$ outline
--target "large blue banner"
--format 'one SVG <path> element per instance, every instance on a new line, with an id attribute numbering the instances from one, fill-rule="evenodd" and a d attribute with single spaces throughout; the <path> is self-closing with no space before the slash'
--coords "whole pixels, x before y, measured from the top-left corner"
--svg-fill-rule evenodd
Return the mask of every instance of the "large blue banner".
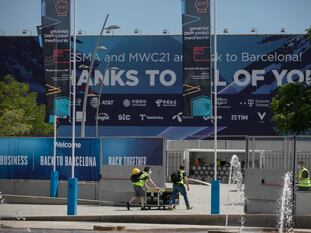
<path id="1" fill-rule="evenodd" d="M 0 179 L 37 179 L 46 180 L 50 179 L 50 173 L 53 169 L 54 160 L 53 153 L 53 138 L 0 138 Z M 75 145 L 75 176 L 78 180 L 91 181 L 96 181 L 100 179 L 100 142 L 96 139 L 77 139 Z M 56 169 L 59 173 L 59 180 L 66 180 L 71 177 L 71 173 L 72 159 L 71 155 L 72 147 L 71 139 L 59 138 L 56 144 Z"/>
<path id="2" fill-rule="evenodd" d="M 164 138 L 104 138 L 102 141 L 102 149 L 103 163 L 104 165 L 121 166 L 136 166 L 140 167 L 147 166 L 163 166 Z"/>
<path id="3" fill-rule="evenodd" d="M 98 50 L 90 84 L 90 96 L 88 100 L 86 124 L 94 126 L 98 118 L 98 126 L 153 126 L 148 135 L 168 136 L 181 139 L 200 139 L 213 134 L 213 117 L 199 116 L 190 116 L 185 113 L 183 104 L 182 51 L 182 36 L 176 36 L 164 35 L 162 36 L 110 36 L 102 37 L 101 42 L 108 50 Z M 271 101 L 279 86 L 289 82 L 303 82 L 310 86 L 311 78 L 311 47 L 309 42 L 304 35 L 220 35 L 218 39 L 218 67 L 220 73 L 218 79 L 218 135 L 276 135 L 271 119 L 272 115 L 270 107 Z M 18 80 L 31 83 L 31 89 L 41 93 L 40 98 L 44 93 L 43 82 L 39 77 L 43 77 L 43 73 L 40 50 L 35 46 L 36 41 L 32 38 L 22 38 L 0 37 L 0 48 L 2 52 L 0 62 L 0 74 L 13 73 Z M 78 36 L 77 73 L 77 119 L 81 118 L 84 89 L 88 74 L 88 69 L 97 37 L 93 36 Z M 129 131 L 124 132 L 121 127 L 117 135 L 132 135 Z M 193 87 L 188 97 L 192 98 L 191 93 L 196 94 L 199 87 Z M 71 125 L 70 121 L 64 119 L 62 125 Z M 21 51 L 25 52 L 26 56 L 21 56 Z M 157 128 L 157 134 L 153 134 L 155 128 Z M 198 100 L 197 104 L 205 104 Z M 141 129 L 144 133 L 149 129 Z M 97 107 L 99 108 L 97 117 Z"/>

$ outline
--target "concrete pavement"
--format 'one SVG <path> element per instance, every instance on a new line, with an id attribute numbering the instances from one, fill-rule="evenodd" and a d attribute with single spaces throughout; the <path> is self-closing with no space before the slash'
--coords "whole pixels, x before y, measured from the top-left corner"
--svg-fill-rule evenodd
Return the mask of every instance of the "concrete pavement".
<path id="1" fill-rule="evenodd" d="M 106 225 L 110 223 L 121 225 L 131 226 L 135 230 L 142 229 L 142 225 L 149 229 L 164 228 L 175 229 L 175 227 L 182 229 L 194 229 L 199 228 L 199 231 L 203 229 L 223 229 L 226 222 L 226 215 L 228 215 L 228 226 L 233 229 L 240 229 L 241 225 L 241 217 L 245 218 L 245 227 L 253 227 L 257 226 L 266 228 L 273 229 L 277 226 L 277 216 L 273 215 L 243 215 L 244 206 L 239 193 L 235 192 L 230 192 L 228 185 L 221 185 L 220 207 L 221 215 L 210 215 L 210 199 L 211 191 L 209 186 L 191 185 L 189 195 L 190 202 L 194 209 L 187 211 L 182 197 L 180 200 L 180 204 L 174 211 L 152 209 L 154 210 L 141 211 L 139 207 L 133 207 L 130 211 L 126 210 L 125 206 L 78 205 L 77 212 L 77 216 L 67 216 L 67 206 L 63 204 L 58 205 L 36 204 L 12 204 L 8 203 L 0 205 L 0 211 L 1 223 L 5 226 L 9 226 L 26 228 L 35 226 L 39 227 L 61 229 L 67 226 L 71 229 L 90 229 L 97 224 Z M 311 228 L 311 216 L 301 216 L 295 220 L 300 228 Z M 39 197 L 36 203 L 40 202 Z"/>

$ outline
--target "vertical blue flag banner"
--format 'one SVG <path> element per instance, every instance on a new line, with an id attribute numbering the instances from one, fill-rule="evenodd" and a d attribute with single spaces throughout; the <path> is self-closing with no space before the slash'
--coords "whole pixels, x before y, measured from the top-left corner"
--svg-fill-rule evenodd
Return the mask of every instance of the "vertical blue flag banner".
<path id="1" fill-rule="evenodd" d="M 183 56 L 183 107 L 184 105 L 183 113 L 184 115 L 197 116 L 211 116 L 212 101 L 211 100 L 211 69 L 210 26 L 210 0 L 182 0 L 182 26 L 183 40 L 182 44 Z"/>
<path id="2" fill-rule="evenodd" d="M 103 161 L 102 159 L 104 165 L 121 166 L 137 166 L 141 167 L 146 166 L 159 166 L 163 165 L 163 152 L 164 138 L 104 138 L 102 141 L 102 151 Z"/>
<path id="3" fill-rule="evenodd" d="M 69 85 L 70 63 L 70 0 L 41 0 L 41 24 L 43 25 L 37 27 L 39 34 L 39 41 L 43 48 L 44 72 L 46 84 L 45 85 L 47 101 L 47 118 L 49 115 L 68 116 L 71 108 L 64 109 L 63 106 L 69 106 L 70 101 L 68 97 L 69 95 Z M 55 101 L 56 97 L 58 101 Z"/>
<path id="4" fill-rule="evenodd" d="M 49 180 L 51 171 L 53 170 L 53 163 L 54 159 L 53 154 L 53 138 L 0 138 L 0 179 L 32 179 Z M 100 178 L 100 141 L 97 139 L 77 139 L 75 145 L 75 175 L 79 180 L 86 181 L 98 181 Z M 66 180 L 71 177 L 72 156 L 71 158 L 72 144 L 70 138 L 59 138 L 56 143 L 56 169 L 59 173 L 59 180 Z"/>

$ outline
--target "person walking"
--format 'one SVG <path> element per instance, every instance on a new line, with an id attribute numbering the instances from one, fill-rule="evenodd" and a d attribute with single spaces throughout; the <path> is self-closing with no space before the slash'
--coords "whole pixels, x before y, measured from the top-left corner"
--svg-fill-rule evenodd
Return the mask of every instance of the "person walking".
<path id="1" fill-rule="evenodd" d="M 309 176 L 309 172 L 307 168 L 304 165 L 303 161 L 298 161 L 298 168 L 297 183 L 297 187 L 298 187 L 297 191 L 310 191 L 311 187 L 311 181 Z"/>
<path id="2" fill-rule="evenodd" d="M 129 211 L 130 209 L 131 203 L 137 199 L 139 199 L 140 200 L 141 210 L 146 210 L 145 205 L 145 194 L 146 190 L 145 188 L 149 189 L 150 188 L 147 184 L 147 182 L 151 183 L 156 189 L 159 189 L 153 181 L 150 176 L 151 174 L 151 168 L 149 167 L 145 167 L 143 172 L 141 171 L 137 168 L 132 169 L 131 181 L 132 181 L 134 192 L 135 193 L 133 197 L 126 203 L 126 207 Z"/>
<path id="3" fill-rule="evenodd" d="M 179 193 L 183 196 L 187 210 L 193 209 L 194 208 L 190 205 L 187 194 L 187 191 L 190 191 L 188 179 L 184 170 L 186 168 L 182 165 L 180 165 L 179 169 L 175 174 L 177 175 L 172 174 L 173 190 L 170 202 L 171 207 L 168 209 L 172 209 L 171 210 L 175 208 L 175 200 L 178 193 Z M 173 178 L 174 175 L 177 178 Z M 186 191 L 185 184 L 187 188 L 187 190 Z"/>

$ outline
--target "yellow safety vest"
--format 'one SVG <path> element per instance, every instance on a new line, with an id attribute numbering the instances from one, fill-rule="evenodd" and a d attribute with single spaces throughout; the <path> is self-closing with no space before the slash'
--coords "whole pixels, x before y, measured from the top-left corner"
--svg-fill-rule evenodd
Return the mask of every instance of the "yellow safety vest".
<path id="1" fill-rule="evenodd" d="M 184 178 L 183 180 L 184 176 L 183 176 L 185 172 L 186 171 L 180 170 L 179 169 L 178 173 L 180 180 L 179 182 L 176 182 L 176 184 L 184 184 Z"/>
<path id="2" fill-rule="evenodd" d="M 140 175 L 139 180 L 140 181 L 131 183 L 136 186 L 144 187 L 147 180 L 148 180 L 149 176 L 149 174 L 145 172 L 144 172 Z"/>
<path id="3" fill-rule="evenodd" d="M 300 169 L 298 173 L 298 182 L 297 186 L 302 187 L 311 187 L 311 182 L 309 177 L 307 178 L 302 178 L 302 174 L 305 170 L 306 171 L 308 172 L 309 175 L 309 173 L 307 169 L 304 167 Z"/>

